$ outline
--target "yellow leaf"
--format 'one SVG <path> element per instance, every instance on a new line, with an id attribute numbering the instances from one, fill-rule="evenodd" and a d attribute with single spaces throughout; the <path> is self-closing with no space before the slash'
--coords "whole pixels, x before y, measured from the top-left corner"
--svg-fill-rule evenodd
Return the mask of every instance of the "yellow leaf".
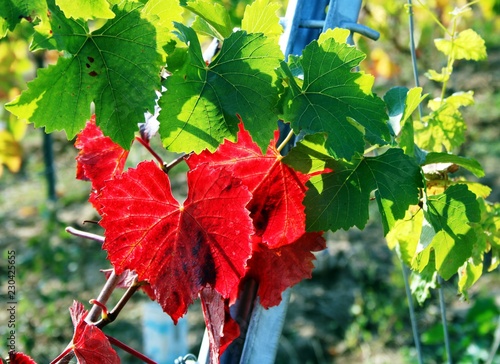
<path id="1" fill-rule="evenodd" d="M 451 57 L 456 60 L 462 59 L 479 61 L 487 58 L 485 43 L 481 36 L 471 29 L 467 29 L 458 33 L 458 35 L 452 39 L 436 39 L 435 42 L 437 49 L 446 55 Z"/>
<path id="2" fill-rule="evenodd" d="M 14 138 L 12 134 L 5 130 L 1 130 L 0 133 L 0 165 L 5 164 L 9 170 L 13 173 L 18 172 L 21 166 L 21 149 L 19 144 Z M 0 169 L 0 177 L 1 175 L 2 169 Z"/>

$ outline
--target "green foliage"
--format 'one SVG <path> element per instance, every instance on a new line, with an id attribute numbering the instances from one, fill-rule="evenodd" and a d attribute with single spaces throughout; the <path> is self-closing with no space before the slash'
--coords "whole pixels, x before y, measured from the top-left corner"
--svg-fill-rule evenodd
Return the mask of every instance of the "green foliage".
<path id="1" fill-rule="evenodd" d="M 81 18 L 85 20 L 99 18 L 110 19 L 115 17 L 115 14 L 111 11 L 109 7 L 109 3 L 105 0 L 82 0 L 78 1 L 66 0 L 56 0 L 56 4 L 64 13 L 67 18 L 71 17 L 75 19 Z"/>
<path id="2" fill-rule="evenodd" d="M 155 90 L 160 88 L 159 70 L 162 64 L 161 57 L 156 50 L 155 28 L 141 16 L 142 5 L 135 3 L 127 3 L 113 7 L 116 17 L 107 21 L 103 27 L 91 33 L 84 21 L 67 19 L 57 7 L 51 7 L 50 26 L 48 33 L 36 33 L 32 47 L 36 49 L 44 48 L 67 51 L 71 56 L 58 59 L 57 65 L 40 70 L 36 79 L 29 83 L 28 90 L 22 93 L 20 97 L 6 105 L 6 108 L 20 118 L 33 122 L 37 127 L 45 126 L 47 132 L 64 129 L 71 139 L 83 128 L 91 113 L 90 104 L 95 103 L 97 122 L 105 132 L 125 148 L 129 148 L 137 127 L 137 121 L 143 119 L 145 110 L 153 110 L 156 96 Z"/>
<path id="3" fill-rule="evenodd" d="M 278 98 L 277 78 L 274 70 L 279 64 L 282 54 L 276 43 L 269 42 L 262 34 L 249 34 L 243 31 L 232 33 L 224 42 L 219 54 L 210 65 L 206 65 L 203 59 L 201 48 L 194 30 L 177 23 L 178 36 L 188 47 L 188 52 L 183 66 L 166 80 L 167 91 L 159 102 L 162 109 L 159 118 L 161 135 L 165 145 L 170 151 L 199 152 L 207 148 L 213 151 L 224 139 L 235 140 L 239 122 L 238 115 L 242 118 L 253 137 L 263 150 L 267 147 L 276 126 L 276 119 L 274 108 Z"/>
<path id="4" fill-rule="evenodd" d="M 289 121 L 296 134 L 301 131 L 308 133 L 323 132 L 329 133 L 325 145 L 329 155 L 349 160 L 356 154 L 363 154 L 365 139 L 372 144 L 384 144 L 390 139 L 384 103 L 381 99 L 372 94 L 373 77 L 359 72 L 350 72 L 366 55 L 346 44 L 344 39 L 342 43 L 338 41 L 339 34 L 336 30 L 325 33 L 318 41 L 314 41 L 304 49 L 302 56 L 298 59 L 291 59 L 288 63 L 282 62 L 280 72 L 287 86 L 280 102 L 283 108 L 282 120 Z M 303 79 L 295 76 L 290 67 L 299 67 L 303 74 Z"/>
<path id="5" fill-rule="evenodd" d="M 304 174 L 330 169 L 329 173 L 315 175 L 308 183 L 304 201 L 307 229 L 313 231 L 348 229 L 354 226 L 363 229 L 368 221 L 371 201 L 376 201 L 389 246 L 397 250 L 403 261 L 419 273 L 412 289 L 421 303 L 435 286 L 437 274 L 448 280 L 458 273 L 458 290 L 464 297 L 483 272 L 485 254 L 492 255 L 491 271 L 500 265 L 500 206 L 486 202 L 489 188 L 453 175 L 460 166 L 478 177 L 485 175 L 477 160 L 453 154 L 465 141 L 466 124 L 462 109 L 474 104 L 473 91 L 448 92 L 456 60 L 482 60 L 486 58 L 485 41 L 472 29 L 458 30 L 458 22 L 470 6 L 452 12 L 448 28 L 435 18 L 445 35 L 433 43 L 446 59 L 440 71 L 428 69 L 428 78 L 442 85 L 440 96 L 428 100 L 429 113 L 413 117 L 425 97 L 421 88 L 394 87 L 381 99 L 372 92 L 374 77 L 356 69 L 367 55 L 346 43 L 348 30 L 330 30 L 307 46 L 301 55 L 290 56 L 286 63 L 278 45 L 281 29 L 277 12 L 280 5 L 259 0 L 247 7 L 240 30 L 233 30 L 234 20 L 221 4 L 206 0 L 193 0 L 184 2 L 152 0 L 139 2 L 43 0 L 14 2 L 7 0 L 0 5 L 0 33 L 3 37 L 25 18 L 34 28 L 31 50 L 56 50 L 62 53 L 56 64 L 39 70 L 37 77 L 22 94 L 5 106 L 11 113 L 48 131 L 64 130 L 71 139 L 81 130 L 95 108 L 96 121 L 105 134 L 125 148 L 129 148 L 146 111 L 153 111 L 157 102 L 160 107 L 159 130 L 165 148 L 172 152 L 198 153 L 206 149 L 213 151 L 225 140 L 235 141 L 240 121 L 264 152 L 273 136 L 278 118 L 288 122 L 299 141 L 283 161 Z M 0 133 L 0 161 L 12 169 L 17 140 L 10 131 Z M 221 49 L 210 62 L 204 59 L 202 41 L 207 36 L 217 38 Z M 196 16 L 190 26 L 182 24 L 184 9 Z M 160 77 L 166 69 L 168 75 L 163 84 Z"/>

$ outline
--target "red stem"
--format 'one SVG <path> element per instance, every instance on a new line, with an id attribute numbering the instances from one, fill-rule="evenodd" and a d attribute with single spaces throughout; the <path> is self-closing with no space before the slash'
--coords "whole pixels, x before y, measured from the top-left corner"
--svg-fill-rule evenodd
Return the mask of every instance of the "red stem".
<path id="1" fill-rule="evenodd" d="M 151 147 L 147 142 L 143 139 L 139 137 L 134 138 L 143 145 L 153 156 L 163 167 L 164 163 L 162 159 Z"/>
<path id="2" fill-rule="evenodd" d="M 132 348 L 124 343 L 113 337 L 106 335 L 106 336 L 110 342 L 112 344 L 116 346 L 129 353 L 135 357 L 143 361 L 148 364 L 158 364 L 143 354 Z"/>
<path id="3" fill-rule="evenodd" d="M 57 356 L 54 360 L 49 363 L 51 364 L 55 364 L 57 363 L 67 355 L 73 350 L 73 348 L 72 346 L 68 346 L 62 353 Z"/>

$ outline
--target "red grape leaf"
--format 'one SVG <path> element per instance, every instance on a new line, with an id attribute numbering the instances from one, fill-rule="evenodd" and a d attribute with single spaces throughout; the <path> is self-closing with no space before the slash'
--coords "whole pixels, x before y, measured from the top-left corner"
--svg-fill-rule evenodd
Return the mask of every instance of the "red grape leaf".
<path id="1" fill-rule="evenodd" d="M 311 252 L 323 250 L 326 247 L 325 240 L 318 231 L 311 233 L 306 233 L 300 238 L 291 244 L 277 248 L 269 248 L 265 243 L 254 243 L 254 252 L 251 259 L 248 262 L 249 269 L 248 276 L 253 278 L 259 283 L 258 294 L 260 298 L 260 303 L 265 309 L 277 305 L 281 302 L 281 294 L 287 288 L 292 286 L 306 278 L 311 278 L 314 266 L 312 262 L 315 258 Z"/>
<path id="2" fill-rule="evenodd" d="M 270 144 L 265 155 L 262 155 L 260 147 L 252 141 L 250 134 L 244 128 L 241 122 L 236 144 L 227 140 L 213 153 L 206 150 L 198 155 L 191 155 L 187 160 L 188 165 L 192 168 L 204 163 L 216 166 L 222 166 L 232 172 L 234 176 L 240 178 L 254 196 L 247 207 L 251 212 L 256 232 L 269 247 L 275 248 L 292 243 L 303 235 L 305 231 L 305 215 L 302 203 L 306 190 L 305 183 L 312 176 L 300 173 L 282 162 L 282 157 L 275 147 L 279 132 L 275 132 L 275 138 Z"/>
<path id="3" fill-rule="evenodd" d="M 109 137 L 105 136 L 95 122 L 95 114 L 91 118 L 87 123 L 84 129 L 78 134 L 75 144 L 75 147 L 80 150 L 79 154 L 76 158 L 77 162 L 77 179 L 91 181 L 93 190 L 91 193 L 89 200 L 99 212 L 100 208 L 95 202 L 95 200 L 106 180 L 112 179 L 121 174 L 124 168 L 129 152 L 114 142 Z"/>
<path id="4" fill-rule="evenodd" d="M 239 324 L 231 317 L 229 310 L 229 304 L 228 300 L 223 298 L 219 293 L 209 287 L 205 287 L 200 293 L 201 302 L 205 321 L 208 333 L 210 344 L 210 360 L 211 364 L 218 364 L 220 356 L 234 339 L 238 338 L 240 334 Z"/>
<path id="5" fill-rule="evenodd" d="M 103 332 L 99 328 L 92 324 L 86 323 L 85 318 L 88 313 L 80 302 L 74 301 L 73 305 L 70 309 L 70 313 L 75 329 L 71 344 L 70 345 L 79 363 L 87 363 L 120 364 L 120 358 L 109 342 L 109 341 Z"/>
<path id="6" fill-rule="evenodd" d="M 173 197 L 168 176 L 153 162 L 142 162 L 134 169 L 130 169 L 119 177 L 106 183 L 99 198 L 103 211 L 101 224 L 106 230 L 104 248 L 118 275 L 125 269 L 135 270 L 140 281 L 145 280 L 149 282 L 162 308 L 176 321 L 186 312 L 188 306 L 197 296 L 200 290 L 208 284 L 225 298 L 236 299 L 238 283 L 246 270 L 246 263 L 251 254 L 250 237 L 253 233 L 253 225 L 246 206 L 251 198 L 251 194 L 241 181 L 222 168 L 210 168 L 205 164 L 188 172 L 188 196 L 184 204 L 179 204 Z"/>
<path id="7" fill-rule="evenodd" d="M 36 362 L 29 356 L 21 352 L 9 351 L 9 364 L 36 364 Z M 4 363 L 1 359 L 0 362 Z"/>

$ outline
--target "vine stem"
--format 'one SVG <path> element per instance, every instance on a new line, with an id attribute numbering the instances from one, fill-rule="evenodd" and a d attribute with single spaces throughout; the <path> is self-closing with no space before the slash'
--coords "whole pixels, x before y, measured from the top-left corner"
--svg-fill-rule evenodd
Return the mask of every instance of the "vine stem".
<path id="1" fill-rule="evenodd" d="M 75 236 L 76 236 L 104 243 L 105 238 L 102 236 L 84 231 L 71 227 L 67 227 L 66 226 L 65 231 Z"/>
<path id="2" fill-rule="evenodd" d="M 277 148 L 277 151 L 280 152 L 282 152 L 281 151 L 291 139 L 292 138 L 294 134 L 293 130 L 292 128 L 286 137 L 282 142 Z"/>
<path id="3" fill-rule="evenodd" d="M 184 153 L 169 163 L 163 165 L 162 169 L 167 173 L 174 167 L 183 161 L 189 156 L 193 153 L 186 154 Z"/>
<path id="4" fill-rule="evenodd" d="M 134 282 L 127 290 L 113 309 L 109 312 L 107 316 L 103 318 L 96 323 L 95 324 L 98 328 L 102 328 L 115 320 L 118 316 L 121 311 L 133 295 L 140 287 L 140 283 Z"/>
<path id="5" fill-rule="evenodd" d="M 156 364 L 158 363 L 154 361 L 148 357 L 134 349 L 117 339 L 111 336 L 106 335 L 110 343 L 116 346 L 129 353 L 135 357 L 139 359 L 148 364 Z"/>
<path id="6" fill-rule="evenodd" d="M 151 147 L 148 142 L 147 142 L 143 139 L 140 137 L 136 136 L 135 139 L 148 150 L 151 155 L 163 166 L 164 165 L 164 161 L 163 160 Z"/>
<path id="7" fill-rule="evenodd" d="M 56 364 L 60 362 L 61 363 L 70 361 L 73 355 L 68 355 L 73 349 L 73 347 L 69 345 L 68 345 L 62 353 L 58 355 L 55 359 L 50 362 L 50 364 Z M 65 360 L 69 357 L 69 359 Z"/>

